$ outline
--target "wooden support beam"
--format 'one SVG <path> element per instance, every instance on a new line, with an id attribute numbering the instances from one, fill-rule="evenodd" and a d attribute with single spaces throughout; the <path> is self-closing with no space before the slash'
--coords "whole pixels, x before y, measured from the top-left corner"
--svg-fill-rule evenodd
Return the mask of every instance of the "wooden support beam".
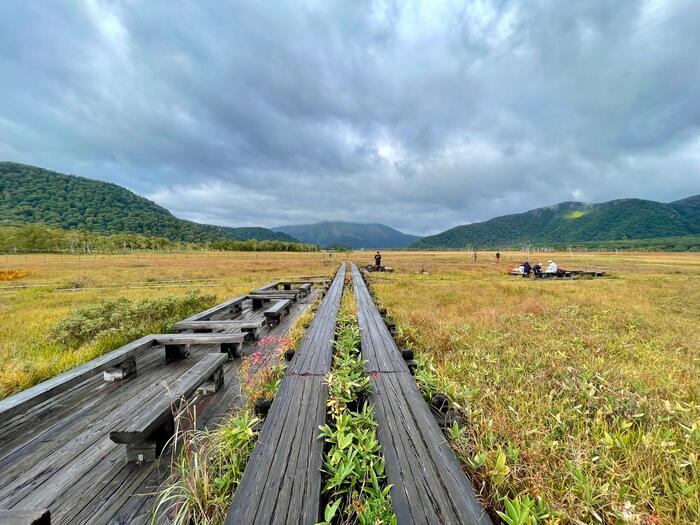
<path id="1" fill-rule="evenodd" d="M 118 380 L 122 380 L 136 373 L 137 368 L 135 358 L 132 357 L 119 364 L 116 366 L 104 371 L 103 376 L 105 381 L 112 382 Z"/>

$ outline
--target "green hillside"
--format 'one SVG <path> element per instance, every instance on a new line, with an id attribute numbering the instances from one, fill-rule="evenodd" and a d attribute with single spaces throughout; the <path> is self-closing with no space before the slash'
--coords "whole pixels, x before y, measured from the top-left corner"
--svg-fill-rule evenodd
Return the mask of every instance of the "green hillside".
<path id="1" fill-rule="evenodd" d="M 315 224 L 293 225 L 274 228 L 275 231 L 286 233 L 307 243 L 316 244 L 323 247 L 338 246 L 346 246 L 352 248 L 366 248 L 370 249 L 387 248 L 398 248 L 405 247 L 419 238 L 419 237 L 403 233 L 386 225 L 374 223 L 369 224 L 342 222 L 321 222 Z"/>
<path id="2" fill-rule="evenodd" d="M 542 245 L 576 244 L 619 240 L 648 239 L 689 236 L 700 232 L 700 195 L 667 204 L 639 199 L 625 199 L 596 204 L 576 202 L 567 202 L 518 214 L 507 215 L 482 222 L 456 227 L 441 233 L 418 240 L 409 247 L 418 249 L 456 249 L 472 246 L 480 248 L 502 248 L 519 246 L 527 243 Z"/>
<path id="3" fill-rule="evenodd" d="M 31 166 L 8 162 L 0 162 L 0 224 L 22 224 L 41 223 L 65 229 L 79 229 L 103 234 L 130 233 L 167 238 L 173 241 L 198 242 L 217 240 L 275 240 L 293 242 L 297 240 L 288 235 L 263 228 L 235 228 L 200 224 L 175 217 L 166 209 L 118 185 L 81 177 L 66 175 Z"/>

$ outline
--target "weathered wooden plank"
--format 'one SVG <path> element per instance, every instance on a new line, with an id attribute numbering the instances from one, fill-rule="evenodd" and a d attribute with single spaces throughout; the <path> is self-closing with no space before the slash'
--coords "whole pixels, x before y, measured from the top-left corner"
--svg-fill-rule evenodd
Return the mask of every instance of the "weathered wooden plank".
<path id="1" fill-rule="evenodd" d="M 256 289 L 251 293 L 256 293 L 270 291 L 276 290 L 280 283 L 280 281 L 273 281 Z"/>
<path id="2" fill-rule="evenodd" d="M 251 330 L 256 330 L 262 328 L 265 323 L 262 318 L 257 320 L 215 320 L 193 321 L 182 321 L 175 323 L 174 328 L 178 330 L 219 330 L 223 331 L 238 330 L 244 331 Z"/>
<path id="3" fill-rule="evenodd" d="M 0 525 L 50 525 L 51 521 L 49 509 L 6 510 L 0 509 Z"/>
<path id="4" fill-rule="evenodd" d="M 264 311 L 265 316 L 272 315 L 276 315 L 290 308 L 291 302 L 288 298 L 283 300 L 280 300 L 276 302 L 271 306 Z"/>
<path id="5" fill-rule="evenodd" d="M 252 293 L 247 296 L 250 299 L 255 300 L 259 300 L 268 301 L 282 299 L 290 299 L 295 300 L 299 295 L 299 289 L 289 290 L 290 291 L 285 290 L 270 292 L 256 293 Z"/>
<path id="6" fill-rule="evenodd" d="M 291 300 L 287 299 L 283 299 L 276 302 L 271 306 L 264 311 L 264 314 L 267 321 L 267 326 L 274 326 L 277 324 L 279 324 L 282 314 L 287 313 L 288 315 L 290 308 L 291 304 Z"/>
<path id="7" fill-rule="evenodd" d="M 150 436 L 172 416 L 172 402 L 184 398 L 190 397 L 200 385 L 216 372 L 224 363 L 226 356 L 219 354 L 208 354 L 173 383 L 167 387 L 166 391 L 155 397 L 131 419 L 127 421 L 117 429 L 111 431 L 109 435 L 111 440 L 117 443 L 137 443 L 145 440 Z"/>
<path id="8" fill-rule="evenodd" d="M 191 345 L 216 345 L 228 343 L 244 343 L 246 335 L 242 333 L 205 333 L 197 334 L 181 333 L 179 334 L 154 334 L 152 337 L 156 340 L 157 344 L 168 345 L 188 344 Z"/>
<path id="9" fill-rule="evenodd" d="M 250 459 L 226 520 L 227 524 L 277 523 L 313 525 L 319 521 L 323 441 L 318 439 L 318 428 L 325 423 L 328 391 L 322 376 L 288 376 L 284 378 L 279 391 L 268 414 L 256 447 Z"/>
<path id="10" fill-rule="evenodd" d="M 341 265 L 333 280 L 331 285 L 308 330 L 293 358 L 289 369 L 290 373 L 301 374 L 325 374 L 330 370 L 332 354 L 332 345 L 335 333 L 336 321 L 340 306 L 345 277 L 345 266 Z"/>
<path id="11" fill-rule="evenodd" d="M 345 266 L 341 265 L 333 281 L 331 288 L 318 310 L 280 386 L 233 501 L 226 520 L 226 524 L 316 524 L 320 519 L 321 476 L 323 441 L 318 439 L 319 427 L 325 423 L 328 389 L 324 377 L 330 370 L 333 336 L 345 279 Z"/>
<path id="12" fill-rule="evenodd" d="M 39 403 L 84 381 L 94 375 L 102 372 L 131 357 L 137 352 L 144 350 L 156 344 L 154 337 L 149 335 L 132 342 L 102 356 L 92 360 L 85 364 L 74 368 L 66 372 L 0 401 L 0 421 L 6 421 L 15 415 L 22 412 Z"/>
<path id="13" fill-rule="evenodd" d="M 366 369 L 370 372 L 373 388 L 370 401 L 375 407 L 379 439 L 385 459 L 387 480 L 391 488 L 392 503 L 399 524 L 422 524 L 445 523 L 486 525 L 492 523 L 477 498 L 471 485 L 422 396 L 399 351 L 370 296 L 369 291 L 357 268 L 354 264 L 352 269 L 361 335 L 361 349 L 363 357 L 367 360 Z"/>

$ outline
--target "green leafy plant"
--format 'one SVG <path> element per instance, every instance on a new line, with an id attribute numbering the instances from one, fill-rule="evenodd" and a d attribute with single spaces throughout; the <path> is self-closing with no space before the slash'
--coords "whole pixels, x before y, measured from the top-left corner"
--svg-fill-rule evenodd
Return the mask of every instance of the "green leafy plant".
<path id="1" fill-rule="evenodd" d="M 384 463 L 376 433 L 376 423 L 373 407 L 364 401 L 371 390 L 371 383 L 364 371 L 364 365 L 359 352 L 359 328 L 349 300 L 345 298 L 339 319 L 332 372 L 325 378 L 330 388 L 328 405 L 332 423 L 321 427 L 320 437 L 330 446 L 324 458 L 324 493 L 329 499 L 324 511 L 324 525 L 337 524 L 396 524 L 389 493 L 391 487 L 386 485 Z"/>
<path id="2" fill-rule="evenodd" d="M 190 430 L 177 433 L 175 438 L 178 449 L 172 465 L 171 477 L 158 496 L 154 507 L 152 523 L 156 523 L 161 516 L 167 516 L 169 522 L 178 525 L 223 523 L 234 493 L 241 479 L 249 457 L 253 450 L 258 436 L 257 425 L 259 421 L 249 409 L 244 411 L 212 431 Z"/>
<path id="3" fill-rule="evenodd" d="M 541 523 L 549 517 L 546 507 L 541 499 L 532 499 L 527 495 L 522 496 L 518 496 L 512 499 L 506 497 L 503 501 L 504 508 L 504 512 L 498 511 L 497 513 L 506 525 L 534 525 Z"/>

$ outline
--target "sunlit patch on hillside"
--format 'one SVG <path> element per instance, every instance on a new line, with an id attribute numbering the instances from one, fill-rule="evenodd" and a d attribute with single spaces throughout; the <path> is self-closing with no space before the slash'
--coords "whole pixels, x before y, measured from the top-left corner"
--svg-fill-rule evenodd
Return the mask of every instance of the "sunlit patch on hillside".
<path id="1" fill-rule="evenodd" d="M 565 217 L 567 219 L 577 219 L 582 217 L 587 213 L 584 211 L 580 210 L 576 210 L 568 213 Z"/>

